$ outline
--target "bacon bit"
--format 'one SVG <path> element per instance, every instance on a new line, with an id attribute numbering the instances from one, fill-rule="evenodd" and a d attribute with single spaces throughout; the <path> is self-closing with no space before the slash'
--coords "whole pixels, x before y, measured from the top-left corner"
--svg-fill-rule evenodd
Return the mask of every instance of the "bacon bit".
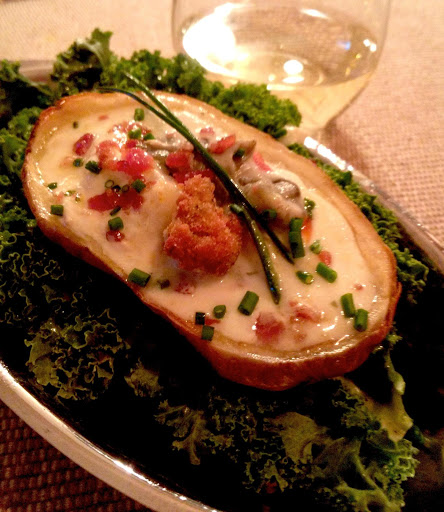
<path id="1" fill-rule="evenodd" d="M 176 292 L 187 295 L 191 295 L 194 294 L 196 287 L 196 283 L 193 277 L 189 275 L 185 274 L 181 274 L 180 277 L 179 281 L 176 285 L 174 289 Z"/>
<path id="2" fill-rule="evenodd" d="M 356 283 L 354 286 L 354 289 L 358 291 L 360 291 L 364 289 L 365 287 L 366 286 L 360 283 Z"/>
<path id="3" fill-rule="evenodd" d="M 101 115 L 100 115 L 98 119 L 101 121 L 109 119 L 109 115 L 103 114 Z"/>
<path id="4" fill-rule="evenodd" d="M 252 156 L 255 163 L 262 171 L 269 172 L 272 170 L 265 162 L 261 154 L 257 152 L 254 152 Z"/>
<path id="5" fill-rule="evenodd" d="M 214 181 L 214 174 L 211 170 L 206 168 L 197 161 L 191 151 L 181 149 L 175 152 L 170 153 L 166 158 L 165 163 L 172 171 L 172 176 L 177 182 L 182 184 L 193 177 L 199 175 L 203 177 L 207 177 Z"/>
<path id="6" fill-rule="evenodd" d="M 125 236 L 121 231 L 117 230 L 108 230 L 106 233 L 106 238 L 108 241 L 121 242 L 124 238 Z"/>
<path id="7" fill-rule="evenodd" d="M 177 203 L 176 216 L 167 229 L 164 247 L 166 254 L 176 260 L 182 269 L 191 271 L 195 270 L 214 275 L 224 275 L 235 262 L 241 250 L 242 238 L 242 228 L 237 217 L 231 213 L 225 213 L 223 209 L 217 206 L 214 195 L 215 186 L 208 177 L 194 176 L 185 182 Z"/>
<path id="8" fill-rule="evenodd" d="M 215 135 L 215 131 L 214 130 L 211 126 L 206 126 L 208 127 L 205 127 L 200 130 L 200 134 L 203 136 L 211 136 Z"/>
<path id="9" fill-rule="evenodd" d="M 273 481 L 274 482 L 268 481 L 265 485 L 265 490 L 267 494 L 273 494 L 278 490 L 278 486 L 277 482 Z"/>
<path id="10" fill-rule="evenodd" d="M 221 154 L 234 145 L 236 141 L 236 136 L 233 134 L 222 138 L 214 142 L 209 145 L 209 151 L 214 154 Z"/>
<path id="11" fill-rule="evenodd" d="M 116 170 L 117 168 L 117 164 L 121 157 L 121 153 L 119 144 L 115 141 L 111 140 L 106 140 L 99 143 L 96 149 L 97 154 L 100 167 L 103 169 Z"/>
<path id="12" fill-rule="evenodd" d="M 103 193 L 92 197 L 88 199 L 88 208 L 101 212 L 111 210 L 117 206 L 120 206 L 123 210 L 127 210 L 131 208 L 138 211 L 144 200 L 143 195 L 132 188 L 130 188 L 125 192 L 117 191 L 113 189 L 108 189 Z"/>
<path id="13" fill-rule="evenodd" d="M 261 312 L 258 317 L 254 326 L 255 331 L 257 336 L 262 343 L 271 342 L 276 341 L 279 337 L 285 330 L 285 326 L 284 322 L 280 320 L 271 312 Z"/>
<path id="14" fill-rule="evenodd" d="M 177 150 L 179 151 L 169 153 L 165 161 L 166 166 L 173 170 L 184 172 L 188 172 L 192 171 L 193 155 L 192 151 L 182 150 Z"/>
<path id="15" fill-rule="evenodd" d="M 83 135 L 74 143 L 73 150 L 78 156 L 82 156 L 86 154 L 86 153 L 89 149 L 94 139 L 94 135 L 90 133 L 86 133 Z"/>
<path id="16" fill-rule="evenodd" d="M 118 162 L 116 170 L 122 172 L 126 173 L 134 178 L 138 178 L 142 177 L 143 173 L 147 171 L 152 169 L 154 165 L 154 158 L 142 149 L 137 147 L 135 148 L 130 148 L 124 152 L 124 159 Z"/>
<path id="17" fill-rule="evenodd" d="M 321 251 L 318 256 L 319 256 L 320 261 L 326 265 L 330 266 L 332 262 L 332 256 L 330 252 L 326 250 L 321 250 Z"/>
<path id="18" fill-rule="evenodd" d="M 126 149 L 130 149 L 133 148 L 138 147 L 140 143 L 139 142 L 137 139 L 130 139 L 124 144 L 124 148 Z"/>
<path id="19" fill-rule="evenodd" d="M 322 313 L 307 305 L 299 302 L 294 301 L 290 301 L 289 304 L 292 310 L 292 313 L 289 319 L 293 322 L 302 321 L 308 321 L 316 323 L 319 323 L 322 317 Z"/>
<path id="20" fill-rule="evenodd" d="M 305 217 L 302 225 L 301 232 L 302 237 L 304 242 L 308 244 L 312 237 L 313 227 L 313 223 L 312 218 L 308 217 Z"/>

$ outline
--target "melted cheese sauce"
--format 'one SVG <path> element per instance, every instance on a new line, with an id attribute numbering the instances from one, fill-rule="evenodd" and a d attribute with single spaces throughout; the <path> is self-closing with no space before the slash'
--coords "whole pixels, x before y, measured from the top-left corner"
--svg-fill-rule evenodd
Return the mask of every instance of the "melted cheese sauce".
<path id="1" fill-rule="evenodd" d="M 85 240 L 85 244 L 102 252 L 97 255 L 106 262 L 111 260 L 124 280 L 134 267 L 151 274 L 151 279 L 142 292 L 148 301 L 188 321 L 193 329 L 195 312 L 205 312 L 211 319 L 213 307 L 224 303 L 228 309 L 225 317 L 214 324 L 216 331 L 247 344 L 262 344 L 273 350 L 298 351 L 326 342 L 340 342 L 353 334 L 353 320 L 343 316 L 339 297 L 348 292 L 353 293 L 356 308 L 369 310 L 369 328 L 380 321 L 384 308 L 374 306 L 379 299 L 375 282 L 355 240 L 355 235 L 341 212 L 332 206 L 321 190 L 310 188 L 294 173 L 277 165 L 272 168 L 298 185 L 302 195 L 315 201 L 311 241 L 320 240 L 321 245 L 332 254 L 331 267 L 337 271 L 338 279 L 331 284 L 314 272 L 320 258 L 306 247 L 305 256 L 291 265 L 269 246 L 276 269 L 280 276 L 282 298 L 278 307 L 272 301 L 260 262 L 252 242 L 247 242 L 234 266 L 222 277 L 195 275 L 180 270 L 175 262 L 163 253 L 164 231 L 173 218 L 180 188 L 164 167 L 161 150 L 153 168 L 145 174 L 149 185 L 141 193 L 145 200 L 139 210 L 121 210 L 118 215 L 122 218 L 124 239 L 120 242 L 106 240 L 110 213 L 88 209 L 87 199 L 104 192 L 104 183 L 110 179 L 121 185 L 133 181 L 122 172 L 103 171 L 96 175 L 82 167 L 73 168 L 73 144 L 85 133 L 94 133 L 94 142 L 82 160 L 97 160 L 96 147 L 102 141 L 111 139 L 110 129 L 115 125 L 133 119 L 134 109 L 132 105 L 99 114 L 95 112 L 77 118 L 67 119 L 65 124 L 52 131 L 37 152 L 35 159 L 42 188 L 44 209 L 49 217 L 51 204 L 64 204 L 64 214 L 56 220 Z M 257 337 L 257 320 L 271 317 L 285 324 L 285 330 L 278 336 L 266 338 Z M 247 289 L 256 292 L 260 298 L 256 308 L 251 316 L 242 315 L 237 309 Z M 172 130 L 146 111 L 143 124 L 152 131 L 157 140 L 165 140 L 165 133 Z M 206 125 L 205 120 L 186 113 L 183 120 L 195 134 Z M 315 281 L 308 286 L 295 277 L 297 269 L 312 273 Z M 172 285 L 162 289 L 157 281 L 168 278 Z M 314 314 L 312 318 L 296 314 L 301 308 Z M 57 181 L 58 187 L 51 191 L 46 185 Z M 215 125 L 216 135 L 220 137 L 229 134 L 220 132 Z M 73 129 L 73 121 L 78 122 L 78 127 Z"/>

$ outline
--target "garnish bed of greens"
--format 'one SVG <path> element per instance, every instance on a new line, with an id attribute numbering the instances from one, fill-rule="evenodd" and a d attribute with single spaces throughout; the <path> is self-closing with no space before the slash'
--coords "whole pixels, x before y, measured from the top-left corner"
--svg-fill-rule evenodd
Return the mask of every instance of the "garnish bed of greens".
<path id="1" fill-rule="evenodd" d="M 392 331 L 361 368 L 347 376 L 276 393 L 245 388 L 219 379 L 167 323 L 148 311 L 124 285 L 68 254 L 42 236 L 22 194 L 20 175 L 27 141 L 40 112 L 62 96 L 100 87 L 134 88 L 127 77 L 129 73 L 151 88 L 183 93 L 212 104 L 224 112 L 279 138 L 288 124 L 300 124 L 298 109 L 288 101 L 275 99 L 263 86 L 240 84 L 229 88 L 207 80 L 201 66 L 185 57 L 163 58 L 158 52 L 138 51 L 130 59 L 120 58 L 109 50 L 110 33 L 95 30 L 89 39 L 77 42 L 55 59 L 51 88 L 23 77 L 18 63 L 2 61 L 0 71 L 0 357 L 29 390 L 100 446 L 129 459 L 150 476 L 213 507 L 229 511 L 279 511 L 302 510 L 355 511 L 442 510 L 442 457 L 437 439 L 443 437 L 443 352 L 439 310 L 444 296 L 443 278 L 404 234 L 394 215 L 353 181 L 353 175 L 316 161 L 360 208 L 395 255 L 403 291 Z M 289 148 L 309 158 L 313 156 L 297 143 Z"/>

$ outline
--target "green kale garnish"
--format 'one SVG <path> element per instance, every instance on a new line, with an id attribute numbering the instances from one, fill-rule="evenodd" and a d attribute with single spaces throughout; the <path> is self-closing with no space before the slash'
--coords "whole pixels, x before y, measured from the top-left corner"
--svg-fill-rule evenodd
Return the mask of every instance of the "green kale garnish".
<path id="1" fill-rule="evenodd" d="M 17 62 L 10 62 L 3 59 L 0 63 L 0 127 L 5 126 L 9 119 L 21 110 L 28 107 L 33 107 L 46 108 L 53 102 L 54 96 L 50 88 L 46 84 L 34 82 L 29 79 L 20 73 L 20 64 Z"/>
<path id="2" fill-rule="evenodd" d="M 57 56 L 51 76 L 52 80 L 56 83 L 58 96 L 75 94 L 83 90 L 90 89 L 99 81 L 102 71 L 114 57 L 109 47 L 109 42 L 112 32 L 105 32 L 95 29 L 89 38 L 76 40 L 68 49 Z"/>
<path id="3" fill-rule="evenodd" d="M 396 511 L 404 505 L 402 482 L 414 475 L 416 450 L 408 440 L 392 441 L 376 419 L 369 411 L 360 397 L 351 393 L 339 380 L 332 380 L 309 386 L 301 386 L 294 390 L 280 394 L 253 393 L 249 396 L 240 394 L 221 383 L 206 387 L 204 377 L 199 389 L 194 389 L 193 401 L 182 402 L 177 399 L 177 388 L 187 386 L 186 381 L 174 380 L 161 385 L 156 368 L 144 367 L 139 363 L 129 378 L 130 385 L 136 388 L 139 396 L 146 394 L 154 405 L 155 419 L 170 431 L 172 447 L 180 453 L 186 454 L 191 464 L 203 464 L 209 472 L 208 459 L 212 457 L 214 466 L 221 464 L 237 475 L 247 489 L 276 500 L 285 496 L 294 503 L 310 503 L 326 510 L 344 511 L 363 510 Z"/>

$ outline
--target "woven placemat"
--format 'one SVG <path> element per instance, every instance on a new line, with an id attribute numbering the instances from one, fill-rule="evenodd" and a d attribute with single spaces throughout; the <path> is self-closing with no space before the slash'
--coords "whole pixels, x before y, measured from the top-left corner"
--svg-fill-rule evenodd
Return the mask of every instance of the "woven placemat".
<path id="1" fill-rule="evenodd" d="M 93 476 L 66 457 L 29 427 L 10 409 L 0 400 L 0 512 L 42 512 L 65 511 L 118 512 L 147 511 L 149 510 L 132 500 Z"/>

